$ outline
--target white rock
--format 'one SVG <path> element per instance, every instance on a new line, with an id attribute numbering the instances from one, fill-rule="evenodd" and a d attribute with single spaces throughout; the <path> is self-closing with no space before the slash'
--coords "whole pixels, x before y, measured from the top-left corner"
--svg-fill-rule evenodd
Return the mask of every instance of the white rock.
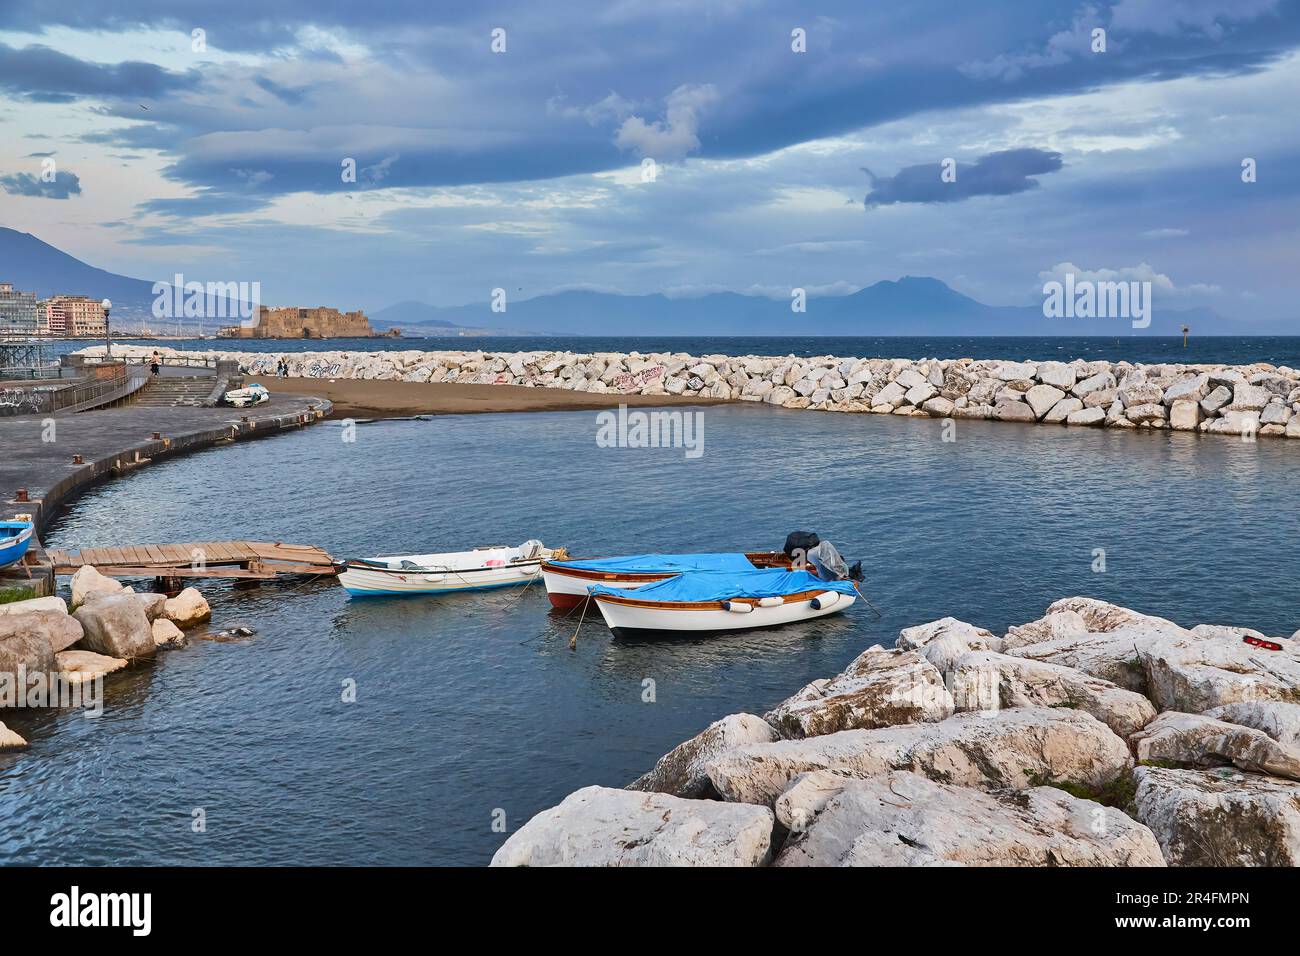
<path id="1" fill-rule="evenodd" d="M 773 864 L 777 866 L 1164 866 L 1160 848 L 1151 831 L 1119 812 L 1051 787 L 984 792 L 937 783 L 913 773 L 895 772 L 864 780 L 839 779 L 838 788 L 828 792 L 811 818 L 806 807 L 794 807 L 795 817 L 808 823 L 792 834 Z M 827 787 L 836 786 L 834 777 L 825 780 Z"/>
<path id="2" fill-rule="evenodd" d="M 90 595 L 115 593 L 123 590 L 123 585 L 114 579 L 102 575 L 93 567 L 89 565 L 84 565 L 76 571 L 71 580 L 72 607 L 77 608 L 84 604 Z"/>
<path id="3" fill-rule="evenodd" d="M 1137 784 L 1135 800 L 1135 817 L 1152 830 L 1169 865 L 1213 867 L 1242 866 L 1300 866 L 1300 785 L 1291 781 L 1227 770 L 1203 771 L 1142 766 L 1133 771 Z"/>
<path id="4" fill-rule="evenodd" d="M 0 749 L 24 747 L 27 746 L 27 741 L 18 734 L 6 727 L 4 723 L 0 721 Z"/>
<path id="5" fill-rule="evenodd" d="M 1004 382 L 1012 381 L 1033 380 L 1037 372 L 1037 368 L 1034 364 L 1030 363 L 1002 362 L 998 368 L 996 374 L 997 379 Z"/>
<path id="6" fill-rule="evenodd" d="M 1087 714 L 1069 709 L 1017 708 L 1000 712 L 993 720 L 976 713 L 958 714 L 939 723 L 916 723 L 870 730 L 849 730 L 818 737 L 744 746 L 707 763 L 705 768 L 717 792 L 730 801 L 771 804 L 797 774 L 815 770 L 836 770 L 856 776 L 877 776 L 893 770 L 911 770 L 958 786 L 1027 788 L 1036 780 L 1066 780 L 1098 785 L 1109 783 L 1132 764 L 1127 745 L 1103 724 Z"/>
<path id="7" fill-rule="evenodd" d="M 160 647 L 174 645 L 182 643 L 184 639 L 183 632 L 170 620 L 161 617 L 154 620 L 151 625 L 151 630 L 155 645 Z"/>
<path id="8" fill-rule="evenodd" d="M 1209 390 L 1209 376 L 1203 373 L 1183 379 L 1170 385 L 1164 392 L 1164 400 L 1166 404 L 1173 404 L 1177 402 L 1189 401 L 1194 404 L 1205 398 Z"/>
<path id="9" fill-rule="evenodd" d="M 1213 708 L 1206 712 L 1207 716 L 1230 723 L 1252 728 L 1262 731 L 1275 740 L 1290 747 L 1300 748 L 1300 704 L 1280 701 L 1245 701 Z"/>
<path id="10" fill-rule="evenodd" d="M 0 615 L 13 614 L 23 614 L 36 611 L 53 611 L 68 614 L 68 604 L 62 597 L 50 596 L 0 604 Z"/>
<path id="11" fill-rule="evenodd" d="M 1040 384 L 1032 387 L 1025 393 L 1025 400 L 1034 412 L 1035 417 L 1041 419 L 1059 402 L 1065 398 L 1065 392 L 1050 385 Z"/>
<path id="12" fill-rule="evenodd" d="M 1214 389 L 1201 400 L 1200 404 L 1203 411 L 1206 415 L 1214 415 L 1232 400 L 1232 392 L 1230 388 L 1220 385 Z"/>
<path id="13" fill-rule="evenodd" d="M 1156 709 L 1145 696 L 1068 667 L 990 652 L 971 652 L 957 659 L 947 677 L 957 711 L 989 711 L 1017 707 L 1074 707 L 1100 720 L 1119 736 L 1126 738 L 1140 730 L 1156 718 Z"/>
<path id="14" fill-rule="evenodd" d="M 1100 425 L 1105 418 L 1105 411 L 1099 407 L 1093 407 L 1070 413 L 1066 419 L 1067 425 Z"/>
<path id="15" fill-rule="evenodd" d="M 1034 422 L 1038 419 L 1031 407 L 1022 401 L 1005 401 L 995 405 L 993 417 L 1001 421 Z"/>
<path id="16" fill-rule="evenodd" d="M 1050 612 L 1042 618 L 1026 624 L 1011 626 L 1002 641 L 1002 648 L 1004 652 L 1014 648 L 1049 640 L 1053 640 L 1064 637 L 1075 637 L 1089 632 L 1088 623 L 1077 611 L 1067 608 Z"/>
<path id="17" fill-rule="evenodd" d="M 187 587 L 174 598 L 168 599 L 165 604 L 164 613 L 165 618 L 184 630 L 211 619 L 211 609 L 207 601 L 199 591 L 192 587 Z"/>
<path id="18" fill-rule="evenodd" d="M 646 793 L 589 786 L 570 795 L 559 805 L 536 815 L 506 841 L 492 858 L 491 866 L 759 866 L 767 863 L 774 818 L 769 808 L 707 800 L 688 800 L 661 793 Z"/>
<path id="19" fill-rule="evenodd" d="M 1281 743 L 1260 730 L 1219 720 L 1205 715 L 1166 711 L 1129 738 L 1138 759 L 1145 762 L 1162 761 L 1203 766 L 1213 766 L 1229 763 L 1243 770 L 1300 781 L 1300 750 Z"/>
<path id="20" fill-rule="evenodd" d="M 896 647 L 903 650 L 912 650 L 921 648 L 940 637 L 953 634 L 960 638 L 967 650 L 1001 650 L 1001 641 L 989 631 L 951 617 L 946 617 L 935 621 L 902 629 L 896 642 Z"/>
<path id="21" fill-rule="evenodd" d="M 906 392 L 904 397 L 906 401 L 913 405 L 919 406 L 937 394 L 936 389 L 927 381 L 923 381 Z"/>
<path id="22" fill-rule="evenodd" d="M 1245 384 L 1234 385 L 1232 403 L 1228 406 L 1228 410 L 1241 411 L 1256 411 L 1261 410 L 1268 404 L 1272 397 L 1272 393 L 1264 387 Z"/>
<path id="23" fill-rule="evenodd" d="M 1067 393 L 1076 383 L 1076 371 L 1073 366 L 1060 362 L 1045 362 L 1039 364 L 1037 368 L 1037 379 L 1045 385 L 1053 386 Z"/>
<path id="24" fill-rule="evenodd" d="M 1070 391 L 1077 397 L 1081 399 L 1094 392 L 1115 388 L 1116 381 L 1113 375 L 1108 370 L 1091 376 L 1075 384 Z"/>
<path id="25" fill-rule="evenodd" d="M 1173 430 L 1186 431 L 1196 431 L 1202 419 L 1202 408 L 1198 402 L 1180 400 L 1175 402 L 1170 406 L 1169 417 L 1170 426 Z"/>
<path id="26" fill-rule="evenodd" d="M 1078 398 L 1068 397 L 1057 402 L 1044 416 L 1042 421 L 1046 423 L 1057 423 L 1064 422 L 1071 415 L 1083 409 L 1083 403 Z"/>
<path id="27" fill-rule="evenodd" d="M 126 667 L 129 662 L 125 659 L 112 657 L 85 650 L 67 650 L 55 654 L 56 667 L 65 681 L 79 683 L 93 680 Z"/>
<path id="28" fill-rule="evenodd" d="M 850 729 L 868 729 L 922 721 L 941 721 L 953 714 L 953 701 L 938 670 L 916 651 L 890 651 L 882 649 L 868 649 L 832 679 L 813 682 L 763 716 L 784 737 L 801 738 L 827 734 Z"/>
<path id="29" fill-rule="evenodd" d="M 744 744 L 769 742 L 778 739 L 778 733 L 760 717 L 743 713 L 730 715 L 712 723 L 699 734 L 679 745 L 659 759 L 653 768 L 628 786 L 628 790 L 660 792 L 686 798 L 704 797 L 711 787 L 703 768 L 705 761 Z"/>

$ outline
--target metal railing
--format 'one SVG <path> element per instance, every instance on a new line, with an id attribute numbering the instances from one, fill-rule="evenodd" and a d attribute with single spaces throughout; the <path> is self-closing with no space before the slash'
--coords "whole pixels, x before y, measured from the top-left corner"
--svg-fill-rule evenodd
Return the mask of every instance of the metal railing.
<path id="1" fill-rule="evenodd" d="M 148 374 L 128 370 L 125 365 L 120 365 L 116 374 L 63 386 L 45 386 L 0 388 L 0 415 L 51 414 L 58 412 L 79 412 L 102 406 L 129 396 L 140 389 L 148 380 Z"/>

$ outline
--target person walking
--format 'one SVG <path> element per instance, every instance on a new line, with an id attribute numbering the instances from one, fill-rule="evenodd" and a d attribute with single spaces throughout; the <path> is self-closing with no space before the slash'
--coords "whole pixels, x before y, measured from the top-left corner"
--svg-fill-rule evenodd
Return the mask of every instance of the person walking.
<path id="1" fill-rule="evenodd" d="M 152 354 L 150 361 L 151 375 L 156 377 L 160 374 L 161 358 L 160 354 L 155 350 Z"/>

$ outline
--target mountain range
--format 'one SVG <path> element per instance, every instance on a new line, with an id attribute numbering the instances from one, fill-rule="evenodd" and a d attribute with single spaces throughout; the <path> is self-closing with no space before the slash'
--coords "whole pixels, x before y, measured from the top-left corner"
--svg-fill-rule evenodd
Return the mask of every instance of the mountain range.
<path id="1" fill-rule="evenodd" d="M 1278 323 L 1248 323 L 1226 318 L 1208 309 L 1173 310 L 1156 301 L 1150 328 L 1136 331 L 1126 319 L 1048 319 L 1039 306 L 993 306 L 963 295 L 934 277 L 909 277 L 879 281 L 847 296 L 808 296 L 804 312 L 793 312 L 789 301 L 725 291 L 691 298 L 657 294 L 635 295 L 579 290 L 564 291 L 508 302 L 504 311 L 493 311 L 488 302 L 455 306 L 435 306 L 407 300 L 369 313 L 376 330 L 398 325 L 408 335 L 444 336 L 470 334 L 644 336 L 855 336 L 923 335 L 928 336 L 1178 335 L 1185 324 L 1199 335 L 1257 335 L 1293 333 Z M 0 227 L 0 279 L 44 297 L 60 293 L 112 298 L 115 317 L 151 315 L 154 282 L 121 276 L 90 266 L 31 235 Z M 230 320 L 210 320 L 210 330 Z"/>

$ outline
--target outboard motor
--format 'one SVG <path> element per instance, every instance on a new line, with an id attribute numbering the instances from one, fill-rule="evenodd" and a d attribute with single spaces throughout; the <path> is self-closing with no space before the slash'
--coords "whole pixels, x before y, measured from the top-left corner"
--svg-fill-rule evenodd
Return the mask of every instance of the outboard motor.
<path id="1" fill-rule="evenodd" d="M 796 531 L 788 534 L 783 552 L 789 557 L 795 557 L 797 552 L 802 552 L 806 555 L 820 543 L 820 538 L 815 532 Z"/>

